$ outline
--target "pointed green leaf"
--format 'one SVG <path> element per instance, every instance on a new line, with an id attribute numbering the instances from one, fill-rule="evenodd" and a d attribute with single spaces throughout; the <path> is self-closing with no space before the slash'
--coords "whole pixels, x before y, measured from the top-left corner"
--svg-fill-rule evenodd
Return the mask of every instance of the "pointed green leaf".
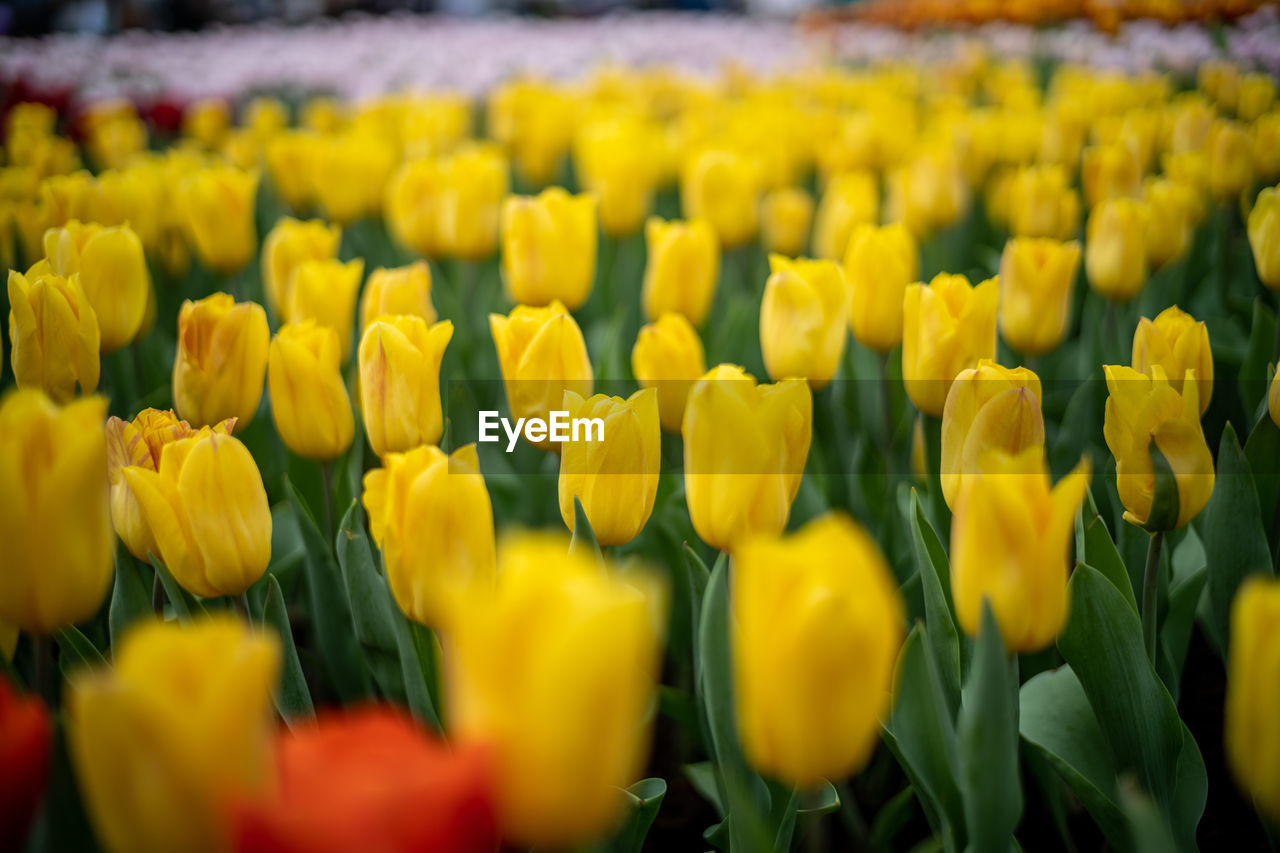
<path id="1" fill-rule="evenodd" d="M 369 669 L 383 694 L 394 701 L 405 702 L 406 697 L 393 619 L 399 616 L 398 609 L 389 596 L 387 586 L 377 569 L 358 504 L 352 501 L 340 524 L 335 543 L 335 548 L 349 603 L 357 639 L 363 649 Z"/>
<path id="2" fill-rule="evenodd" d="M 1268 410 L 1264 408 L 1247 439 L 1244 451 L 1251 470 L 1257 495 L 1260 516 L 1266 525 L 1271 525 L 1276 516 L 1277 504 L 1280 499 L 1280 465 L 1276 464 L 1280 457 L 1280 428 L 1272 419 Z"/>
<path id="3" fill-rule="evenodd" d="M 161 559 L 157 555 L 151 554 L 151 563 L 160 577 L 162 585 L 169 603 L 179 621 L 188 622 L 195 618 L 206 615 L 204 608 L 199 599 L 189 593 L 182 587 L 178 583 Z"/>
<path id="4" fill-rule="evenodd" d="M 1105 522 L 1099 514 L 1091 489 L 1087 489 L 1085 499 L 1076 518 L 1076 560 L 1092 566 L 1117 587 L 1136 613 L 1138 607 L 1132 583 L 1129 578 L 1129 573 Z"/>
<path id="5" fill-rule="evenodd" d="M 950 572 L 948 559 L 939 539 L 926 517 L 916 491 L 911 489 L 909 524 L 917 569 L 923 595 L 927 633 L 942 679 L 949 716 L 953 716 L 959 704 L 961 677 L 961 644 L 953 617 L 950 599 Z"/>
<path id="6" fill-rule="evenodd" d="M 106 666 L 106 661 L 102 654 L 85 635 L 72 625 L 58 631 L 54 636 L 60 651 L 60 666 L 66 674 L 84 666 L 93 667 Z"/>
<path id="7" fill-rule="evenodd" d="M 574 501 L 574 526 L 570 546 L 571 553 L 581 550 L 600 558 L 601 552 L 592 528 L 579 498 L 575 496 Z"/>
<path id="8" fill-rule="evenodd" d="M 282 669 L 279 689 L 274 696 L 276 706 L 282 717 L 289 722 L 301 718 L 314 717 L 314 708 L 298 655 L 282 592 L 276 577 L 269 573 L 267 577 L 267 593 L 260 619 L 262 624 L 271 626 L 280 638 L 282 651 Z"/>
<path id="9" fill-rule="evenodd" d="M 667 785 L 664 779 L 651 777 L 639 781 L 622 791 L 627 804 L 627 812 L 621 829 L 610 842 L 597 848 L 602 853 L 639 853 L 643 848 L 645 839 L 656 817 L 667 791 Z"/>
<path id="10" fill-rule="evenodd" d="M 1272 361 L 1276 330 L 1276 316 L 1259 296 L 1253 304 L 1248 348 L 1240 367 L 1238 386 L 1241 400 L 1247 413 L 1253 413 L 1267 396 L 1268 365 Z"/>
<path id="11" fill-rule="evenodd" d="M 117 555 L 114 583 L 108 616 L 109 633 L 112 649 L 118 648 L 120 640 L 132 625 L 141 619 L 151 618 L 153 614 L 151 598 L 144 585 L 132 557 L 126 551 Z"/>

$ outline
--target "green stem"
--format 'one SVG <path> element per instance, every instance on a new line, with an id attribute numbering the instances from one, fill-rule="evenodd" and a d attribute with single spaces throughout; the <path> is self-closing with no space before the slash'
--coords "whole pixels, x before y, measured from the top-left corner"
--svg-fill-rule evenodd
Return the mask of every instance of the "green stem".
<path id="1" fill-rule="evenodd" d="M 53 644 L 53 639 L 49 636 L 37 635 L 32 637 L 34 659 L 35 679 L 37 693 L 44 701 L 49 708 L 54 708 L 56 704 L 55 687 L 55 668 Z"/>
<path id="2" fill-rule="evenodd" d="M 162 618 L 166 601 L 165 591 L 162 582 L 160 572 L 155 570 L 153 576 L 152 602 L 153 612 Z"/>
<path id="3" fill-rule="evenodd" d="M 236 610 L 248 625 L 252 625 L 252 619 L 247 596 L 247 592 L 243 592 L 238 595 L 232 596 L 231 599 L 233 605 Z"/>
<path id="4" fill-rule="evenodd" d="M 893 444 L 893 430 L 892 395 L 888 375 L 888 352 L 877 352 L 878 381 L 880 386 L 880 391 L 884 437 L 884 445 L 887 457 L 891 452 Z"/>
<path id="5" fill-rule="evenodd" d="M 1143 581 L 1142 618 L 1143 633 L 1147 654 L 1153 665 L 1156 661 L 1157 635 L 1157 609 L 1158 575 L 1161 549 L 1164 535 L 1162 530 L 1151 535 L 1147 555 Z"/>
<path id="6" fill-rule="evenodd" d="M 324 501 L 325 523 L 325 529 L 330 548 L 334 548 L 334 539 L 335 535 L 334 522 L 333 474 L 332 472 L 333 464 L 331 460 L 325 460 L 320 463 L 322 482 L 322 488 Z"/>

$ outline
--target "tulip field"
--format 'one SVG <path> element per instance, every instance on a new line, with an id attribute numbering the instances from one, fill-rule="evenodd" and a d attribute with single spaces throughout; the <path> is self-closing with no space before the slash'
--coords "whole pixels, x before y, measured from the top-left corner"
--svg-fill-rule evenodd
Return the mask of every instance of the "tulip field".
<path id="1" fill-rule="evenodd" d="M 632 15 L 586 20 L 379 18 L 91 39 L 0 40 L 0 259 L 8 270 L 0 371 L 0 851 L 316 851 L 1159 851 L 1280 849 L 1280 106 L 1280 8 L 1245 0 L 1191 3 L 871 3 L 799 23 L 724 16 Z"/>

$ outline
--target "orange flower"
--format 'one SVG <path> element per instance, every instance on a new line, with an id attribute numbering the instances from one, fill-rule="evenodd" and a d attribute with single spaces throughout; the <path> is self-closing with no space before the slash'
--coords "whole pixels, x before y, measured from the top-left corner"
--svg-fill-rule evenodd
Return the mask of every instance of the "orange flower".
<path id="1" fill-rule="evenodd" d="M 5 680 L 0 680 L 0 839 L 4 839 L 5 849 L 22 849 L 24 839 L 34 817 L 48 779 L 51 727 L 48 713 L 38 698 L 17 696 Z"/>

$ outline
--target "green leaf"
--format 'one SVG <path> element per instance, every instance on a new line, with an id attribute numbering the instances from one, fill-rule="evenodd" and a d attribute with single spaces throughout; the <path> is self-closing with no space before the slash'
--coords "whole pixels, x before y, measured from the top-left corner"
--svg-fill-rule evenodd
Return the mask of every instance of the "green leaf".
<path id="1" fill-rule="evenodd" d="M 365 533 L 358 502 L 352 501 L 340 524 L 335 543 L 335 548 L 352 614 L 356 637 L 362 648 L 371 673 L 385 696 L 399 702 L 407 702 L 394 621 L 399 616 L 398 609 L 388 593 L 388 586 L 377 570 L 369 540 Z"/>
<path id="2" fill-rule="evenodd" d="M 762 781 L 747 765 L 738 742 L 733 694 L 729 623 L 728 558 L 723 553 L 711 573 L 703 602 L 698 638 L 699 696 L 706 719 L 713 758 L 718 766 L 721 786 L 720 798 L 726 809 L 730 845 L 733 850 L 766 850 L 773 842 L 762 819 L 768 794 Z"/>
<path id="3" fill-rule="evenodd" d="M 343 702 L 348 703 L 369 697 L 371 690 L 367 669 L 361 650 L 356 641 L 352 619 L 339 570 L 332 551 L 301 496 L 286 476 L 285 485 L 303 541 L 309 598 L 320 652 L 334 686 Z"/>
<path id="4" fill-rule="evenodd" d="M 1173 530 L 1177 527 L 1180 510 L 1180 497 L 1175 473 L 1167 459 L 1157 445 L 1155 441 L 1151 441 L 1148 449 L 1153 468 L 1155 484 L 1151 509 L 1143 526 L 1147 530 L 1152 532 Z"/>
<path id="5" fill-rule="evenodd" d="M 611 853 L 639 853 L 643 849 L 645 838 L 656 817 L 667 791 L 667 785 L 664 779 L 651 777 L 639 781 L 622 791 L 627 803 L 627 812 L 622 828 L 612 840 L 597 849 Z"/>
<path id="6" fill-rule="evenodd" d="M 1084 502 L 1076 518 L 1076 544 L 1077 560 L 1095 568 L 1119 590 L 1134 612 L 1138 612 L 1138 606 L 1129 573 L 1105 522 L 1099 514 L 1091 489 L 1087 489 Z"/>
<path id="7" fill-rule="evenodd" d="M 1213 628 L 1219 637 L 1225 640 L 1229 637 L 1230 606 L 1239 585 L 1250 573 L 1271 574 L 1271 556 L 1260 514 L 1249 463 L 1239 445 L 1233 427 L 1228 423 L 1223 432 L 1217 460 L 1217 471 L 1213 494 L 1204 512 L 1202 527 L 1208 566 L 1207 591 Z"/>
<path id="8" fill-rule="evenodd" d="M 917 571 L 921 581 L 928 638 L 940 671 L 949 717 L 953 717 L 959 704 L 961 677 L 961 644 L 953 618 L 949 594 L 949 563 L 940 541 L 926 517 L 916 491 L 912 489 L 911 494 L 909 523 Z"/>
<path id="9" fill-rule="evenodd" d="M 830 781 L 824 780 L 822 785 L 814 792 L 805 793 L 801 806 L 797 809 L 797 815 L 823 815 L 837 811 L 841 805 L 840 793 Z"/>
<path id="10" fill-rule="evenodd" d="M 1269 526 L 1275 517 L 1277 503 L 1280 498 L 1280 473 L 1276 460 L 1280 459 L 1280 429 L 1271 418 L 1268 410 L 1264 409 L 1248 437 L 1244 451 L 1252 472 L 1257 495 L 1260 516 Z"/>
<path id="11" fill-rule="evenodd" d="M 207 615 L 200 601 L 179 585 L 159 556 L 151 554 L 151 563 L 160 577 L 162 586 L 170 605 L 179 621 L 188 622 L 195 618 Z"/>
<path id="12" fill-rule="evenodd" d="M 1164 853 L 1177 847 L 1167 821 L 1151 798 L 1130 782 L 1120 786 L 1121 798 L 1128 823 L 1133 850 L 1137 853 Z"/>
<path id="13" fill-rule="evenodd" d="M 407 704 L 412 714 L 420 720 L 430 725 L 439 733 L 443 729 L 424 676 L 412 627 L 407 617 L 396 607 L 393 616 L 393 624 Z M 384 571 L 384 581 L 389 598 L 391 593 Z"/>
<path id="14" fill-rule="evenodd" d="M 1028 680 L 1021 688 L 1019 730 L 1023 740 L 1043 756 L 1076 796 L 1114 847 L 1127 849 L 1127 833 L 1116 787 L 1117 772 L 1111 757 L 1111 751 L 1078 678 L 1068 665 L 1055 670 L 1041 673 Z"/>
<path id="15" fill-rule="evenodd" d="M 1118 589 L 1093 568 L 1083 564 L 1076 569 L 1070 581 L 1071 617 L 1058 642 L 1058 648 L 1078 677 L 1120 772 L 1131 771 L 1170 819 L 1182 848 L 1194 849 L 1196 828 L 1204 807 L 1204 770 L 1197 746 L 1179 716 L 1172 699 L 1147 658 L 1138 617 L 1126 604 Z"/>
<path id="16" fill-rule="evenodd" d="M 131 556 L 126 552 L 117 555 L 114 584 L 108 615 L 109 634 L 112 649 L 118 648 L 120 640 L 132 625 L 138 620 L 153 617 L 152 602 Z"/>
<path id="17" fill-rule="evenodd" d="M 714 764 L 711 760 L 683 765 L 683 772 L 694 789 L 713 806 L 717 813 L 723 818 L 726 813 L 719 792 L 720 785 Z"/>
<path id="18" fill-rule="evenodd" d="M 914 807 L 916 800 L 914 787 L 908 785 L 880 808 L 875 815 L 871 828 L 871 845 L 875 850 L 900 849 L 894 842 L 899 832 L 911 822 L 914 815 Z"/>
<path id="19" fill-rule="evenodd" d="M 262 624 L 271 626 L 279 636 L 283 654 L 280 686 L 274 697 L 277 709 L 285 720 L 290 723 L 297 718 L 314 718 L 314 706 L 300 663 L 282 591 L 274 574 L 267 573 L 267 592 L 260 619 Z"/>
<path id="20" fill-rule="evenodd" d="M 93 667 L 106 666 L 106 661 L 102 654 L 85 635 L 72 625 L 59 630 L 54 636 L 60 651 L 60 665 L 65 675 L 83 666 Z"/>
<path id="21" fill-rule="evenodd" d="M 1008 851 L 1023 808 L 1018 763 L 1018 682 L 1016 674 L 1017 657 L 1011 664 L 989 602 L 984 599 L 982 623 L 970 676 L 964 687 L 963 701 L 956 724 L 965 819 L 971 849 L 978 851 Z"/>
<path id="22" fill-rule="evenodd" d="M 601 552 L 592 528 L 579 498 L 575 496 L 574 501 L 574 528 L 569 549 L 571 553 L 582 550 L 589 554 L 593 554 L 597 559 L 601 558 Z"/>
<path id="23" fill-rule="evenodd" d="M 926 810 L 938 824 L 936 828 L 943 837 L 948 849 L 964 848 L 965 830 L 963 801 L 959 789 L 959 757 L 952 714 L 946 699 L 941 674 L 923 625 L 917 624 L 908 636 L 900 652 L 895 677 L 895 698 L 887 730 L 890 736 L 886 741 L 898 756 Z"/>
<path id="24" fill-rule="evenodd" d="M 1272 359 L 1276 332 L 1276 316 L 1259 296 L 1253 304 L 1250 332 L 1247 349 L 1239 371 L 1238 390 L 1246 412 L 1252 414 L 1266 397 L 1268 392 L 1267 380 L 1268 366 Z"/>

